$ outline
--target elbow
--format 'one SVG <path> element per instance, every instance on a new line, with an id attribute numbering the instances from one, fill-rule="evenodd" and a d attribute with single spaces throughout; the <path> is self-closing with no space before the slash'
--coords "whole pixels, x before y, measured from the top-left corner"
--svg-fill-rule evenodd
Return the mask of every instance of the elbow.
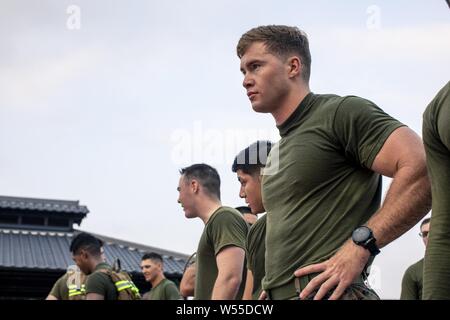
<path id="1" fill-rule="evenodd" d="M 227 286 L 231 287 L 229 288 L 233 288 L 237 290 L 238 290 L 239 287 L 242 281 L 242 276 L 240 275 L 233 275 L 228 277 L 227 276 L 226 282 Z"/>
<path id="2" fill-rule="evenodd" d="M 431 181 L 429 177 L 427 168 L 426 161 L 424 158 L 423 161 L 418 162 L 416 166 L 416 170 L 418 179 L 420 186 L 424 192 L 425 193 L 430 196 L 430 202 L 431 200 Z"/>
<path id="3" fill-rule="evenodd" d="M 418 161 L 417 166 L 417 171 L 421 178 L 426 178 L 426 180 L 430 180 L 428 178 L 428 173 L 426 159 L 425 157 Z M 429 181 L 428 182 L 429 184 Z"/>
<path id="4" fill-rule="evenodd" d="M 195 286 L 195 281 L 193 278 L 189 278 L 187 279 L 183 278 L 180 284 L 179 290 L 180 288 L 180 294 L 184 297 L 194 296 Z"/>
<path id="5" fill-rule="evenodd" d="M 180 284 L 180 293 L 183 297 L 187 297 L 195 295 L 192 293 L 194 293 L 194 289 L 193 287 L 185 286 L 181 286 Z"/>
<path id="6" fill-rule="evenodd" d="M 416 161 L 414 166 L 412 168 L 414 171 L 413 175 L 413 180 L 410 186 L 415 189 L 414 193 L 419 200 L 423 206 L 420 206 L 420 211 L 428 212 L 431 208 L 432 202 L 431 181 L 429 177 L 425 158 L 420 161 Z"/>

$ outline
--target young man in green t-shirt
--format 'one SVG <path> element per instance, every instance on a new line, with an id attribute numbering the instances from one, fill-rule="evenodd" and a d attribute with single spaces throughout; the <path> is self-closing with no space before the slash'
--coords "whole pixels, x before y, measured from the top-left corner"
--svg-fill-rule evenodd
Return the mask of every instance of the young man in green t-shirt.
<path id="1" fill-rule="evenodd" d="M 400 297 L 401 300 L 422 300 L 423 284 L 423 270 L 424 260 L 423 258 L 412 265 L 406 270 L 402 280 L 401 296 Z M 421 222 L 420 229 L 420 236 L 424 243 L 425 247 L 427 247 L 429 230 L 430 230 L 430 218 L 426 218 Z"/>
<path id="2" fill-rule="evenodd" d="M 102 243 L 95 237 L 87 233 L 83 232 L 74 237 L 71 243 L 70 250 L 72 253 L 73 259 L 82 272 L 88 276 L 85 284 L 86 300 L 117 300 L 118 296 L 116 287 L 109 275 L 102 271 L 106 270 L 111 271 L 112 269 L 110 265 L 105 262 L 101 249 Z"/>
<path id="3" fill-rule="evenodd" d="M 311 57 L 307 35 L 295 27 L 273 25 L 254 28 L 243 35 L 237 46 L 237 52 L 244 77 L 243 83 L 252 107 L 256 112 L 272 114 L 282 139 L 273 147 L 267 166 L 277 168 L 276 173 L 262 177 L 262 199 L 267 213 L 265 277 L 262 284 L 266 294 L 270 299 L 321 298 L 340 299 L 377 298 L 364 284 L 364 270 L 379 250 L 416 224 L 430 209 L 431 195 L 423 145 L 417 134 L 384 112 L 372 102 L 358 97 L 315 94 L 310 91 L 309 82 L 311 67 Z M 394 178 L 381 208 L 381 175 Z"/>
<path id="4" fill-rule="evenodd" d="M 427 158 L 427 164 L 432 186 L 432 210 L 430 227 L 431 231 L 429 237 L 424 262 L 423 295 L 423 299 L 431 299 L 450 300 L 450 294 L 450 184 L 450 81 L 438 92 L 435 98 L 431 101 L 423 115 L 423 137 Z"/>
<path id="5" fill-rule="evenodd" d="M 181 280 L 180 283 L 180 292 L 182 296 L 186 299 L 194 296 L 195 286 L 195 277 L 196 271 L 195 260 L 196 252 L 190 258 L 190 260 L 188 261 Z M 257 220 L 257 215 L 252 213 L 250 208 L 247 206 L 241 206 L 234 208 L 241 213 L 244 219 L 250 228 Z"/>
<path id="6" fill-rule="evenodd" d="M 243 277 L 245 254 L 245 240 L 247 232 L 247 225 L 239 212 L 233 208 L 222 206 L 220 198 L 220 178 L 216 170 L 207 164 L 195 164 L 181 170 L 178 187 L 179 195 L 178 201 L 181 205 L 187 218 L 199 218 L 206 224 L 197 247 L 195 286 L 194 298 L 198 300 L 208 300 L 241 299 L 244 285 Z"/>
<path id="7" fill-rule="evenodd" d="M 143 274 L 146 281 L 151 283 L 152 289 L 148 293 L 144 294 L 143 299 L 146 300 L 180 300 L 180 294 L 177 287 L 174 282 L 170 281 L 164 276 L 163 269 L 163 259 L 161 255 L 152 252 L 144 254 L 141 260 L 141 269 Z"/>
<path id="8" fill-rule="evenodd" d="M 195 260 L 196 252 L 190 258 L 190 260 L 188 261 L 181 280 L 180 283 L 180 292 L 182 296 L 186 299 L 194 296 L 195 286 L 195 277 L 196 271 Z M 250 228 L 257 220 L 257 215 L 252 213 L 250 208 L 247 206 L 241 206 L 234 208 L 241 213 L 244 219 Z"/>
<path id="9" fill-rule="evenodd" d="M 249 207 L 252 215 L 256 216 L 265 212 L 261 194 L 261 185 L 262 171 L 266 164 L 267 159 L 272 146 L 271 142 L 267 141 L 257 141 L 240 152 L 233 161 L 232 170 L 236 175 L 241 186 L 239 192 L 239 196 L 245 200 Z M 261 282 L 265 274 L 264 270 L 265 266 L 265 246 L 266 224 L 266 215 L 257 220 L 252 226 L 249 231 L 246 242 L 247 274 L 246 285 L 243 298 L 245 300 L 257 300 L 261 293 Z"/>
<path id="10" fill-rule="evenodd" d="M 85 274 L 81 272 L 78 266 L 70 266 L 65 274 L 58 279 L 55 283 L 46 299 L 47 300 L 85 300 L 86 298 L 85 284 L 87 278 Z M 102 261 L 106 262 L 106 258 L 103 246 L 104 244 L 102 240 L 97 238 L 97 239 L 100 244 L 101 255 Z"/>

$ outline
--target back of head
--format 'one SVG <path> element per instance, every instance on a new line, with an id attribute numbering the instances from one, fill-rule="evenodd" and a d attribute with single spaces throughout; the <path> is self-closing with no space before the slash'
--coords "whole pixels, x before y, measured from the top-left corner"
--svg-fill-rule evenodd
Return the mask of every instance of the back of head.
<path id="1" fill-rule="evenodd" d="M 73 238 L 70 247 L 70 251 L 74 254 L 78 254 L 82 250 L 87 251 L 90 255 L 98 257 L 101 256 L 101 248 L 104 242 L 99 239 L 88 233 L 82 232 Z"/>
<path id="2" fill-rule="evenodd" d="M 241 206 L 234 208 L 239 211 L 242 215 L 247 214 L 252 214 L 250 207 L 246 206 Z"/>
<path id="3" fill-rule="evenodd" d="M 204 192 L 209 196 L 218 200 L 220 200 L 220 177 L 216 169 L 206 164 L 196 164 L 186 167 L 180 170 L 180 174 L 184 177 L 185 181 L 188 182 L 195 180 L 202 186 Z"/>
<path id="4" fill-rule="evenodd" d="M 430 223 L 431 219 L 432 218 L 427 218 L 423 220 L 420 225 L 420 229 L 425 225 L 429 223 Z"/>
<path id="5" fill-rule="evenodd" d="M 298 55 L 301 60 L 302 66 L 302 79 L 307 83 L 309 82 L 311 66 L 311 56 L 309 48 L 309 42 L 306 33 L 296 27 L 281 25 L 269 25 L 265 26 L 261 26 L 251 29 L 241 36 L 237 46 L 237 54 L 240 59 L 252 44 L 258 42 L 264 43 L 269 53 L 276 55 L 281 58 L 285 58 L 289 55 Z"/>
<path id="6" fill-rule="evenodd" d="M 250 226 L 257 222 L 257 215 L 253 213 L 252 212 L 250 207 L 246 206 L 241 206 L 234 208 L 237 210 L 241 213 L 243 218 L 247 223 Z"/>
<path id="7" fill-rule="evenodd" d="M 232 169 L 233 172 L 238 172 L 236 171 L 241 170 L 245 173 L 251 175 L 260 174 L 261 168 L 266 167 L 267 159 L 272 147 L 272 143 L 269 141 L 257 141 L 238 153 L 233 162 Z"/>

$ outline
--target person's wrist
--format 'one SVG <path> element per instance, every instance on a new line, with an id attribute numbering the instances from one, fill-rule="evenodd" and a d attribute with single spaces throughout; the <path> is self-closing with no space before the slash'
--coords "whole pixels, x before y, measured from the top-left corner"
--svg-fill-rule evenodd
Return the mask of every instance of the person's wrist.
<path id="1" fill-rule="evenodd" d="M 375 256 L 380 253 L 380 251 L 378 247 L 376 242 L 376 238 L 374 237 L 373 232 L 369 227 L 365 226 L 360 226 L 353 231 L 352 236 L 352 240 L 356 245 L 361 247 L 368 251 L 369 252 L 371 256 Z"/>

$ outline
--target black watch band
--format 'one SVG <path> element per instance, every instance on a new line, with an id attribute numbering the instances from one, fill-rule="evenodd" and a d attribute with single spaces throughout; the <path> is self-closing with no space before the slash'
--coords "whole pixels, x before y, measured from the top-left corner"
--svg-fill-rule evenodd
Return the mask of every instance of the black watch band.
<path id="1" fill-rule="evenodd" d="M 355 229 L 352 234 L 352 239 L 355 244 L 361 246 L 366 249 L 370 252 L 371 256 L 375 256 L 380 253 L 380 251 L 376 244 L 376 240 L 371 229 L 365 226 L 362 226 Z"/>
<path id="2" fill-rule="evenodd" d="M 375 256 L 380 253 L 380 251 L 376 244 L 376 240 L 372 235 L 372 238 L 364 245 L 362 246 L 365 248 L 371 253 L 371 256 Z"/>

